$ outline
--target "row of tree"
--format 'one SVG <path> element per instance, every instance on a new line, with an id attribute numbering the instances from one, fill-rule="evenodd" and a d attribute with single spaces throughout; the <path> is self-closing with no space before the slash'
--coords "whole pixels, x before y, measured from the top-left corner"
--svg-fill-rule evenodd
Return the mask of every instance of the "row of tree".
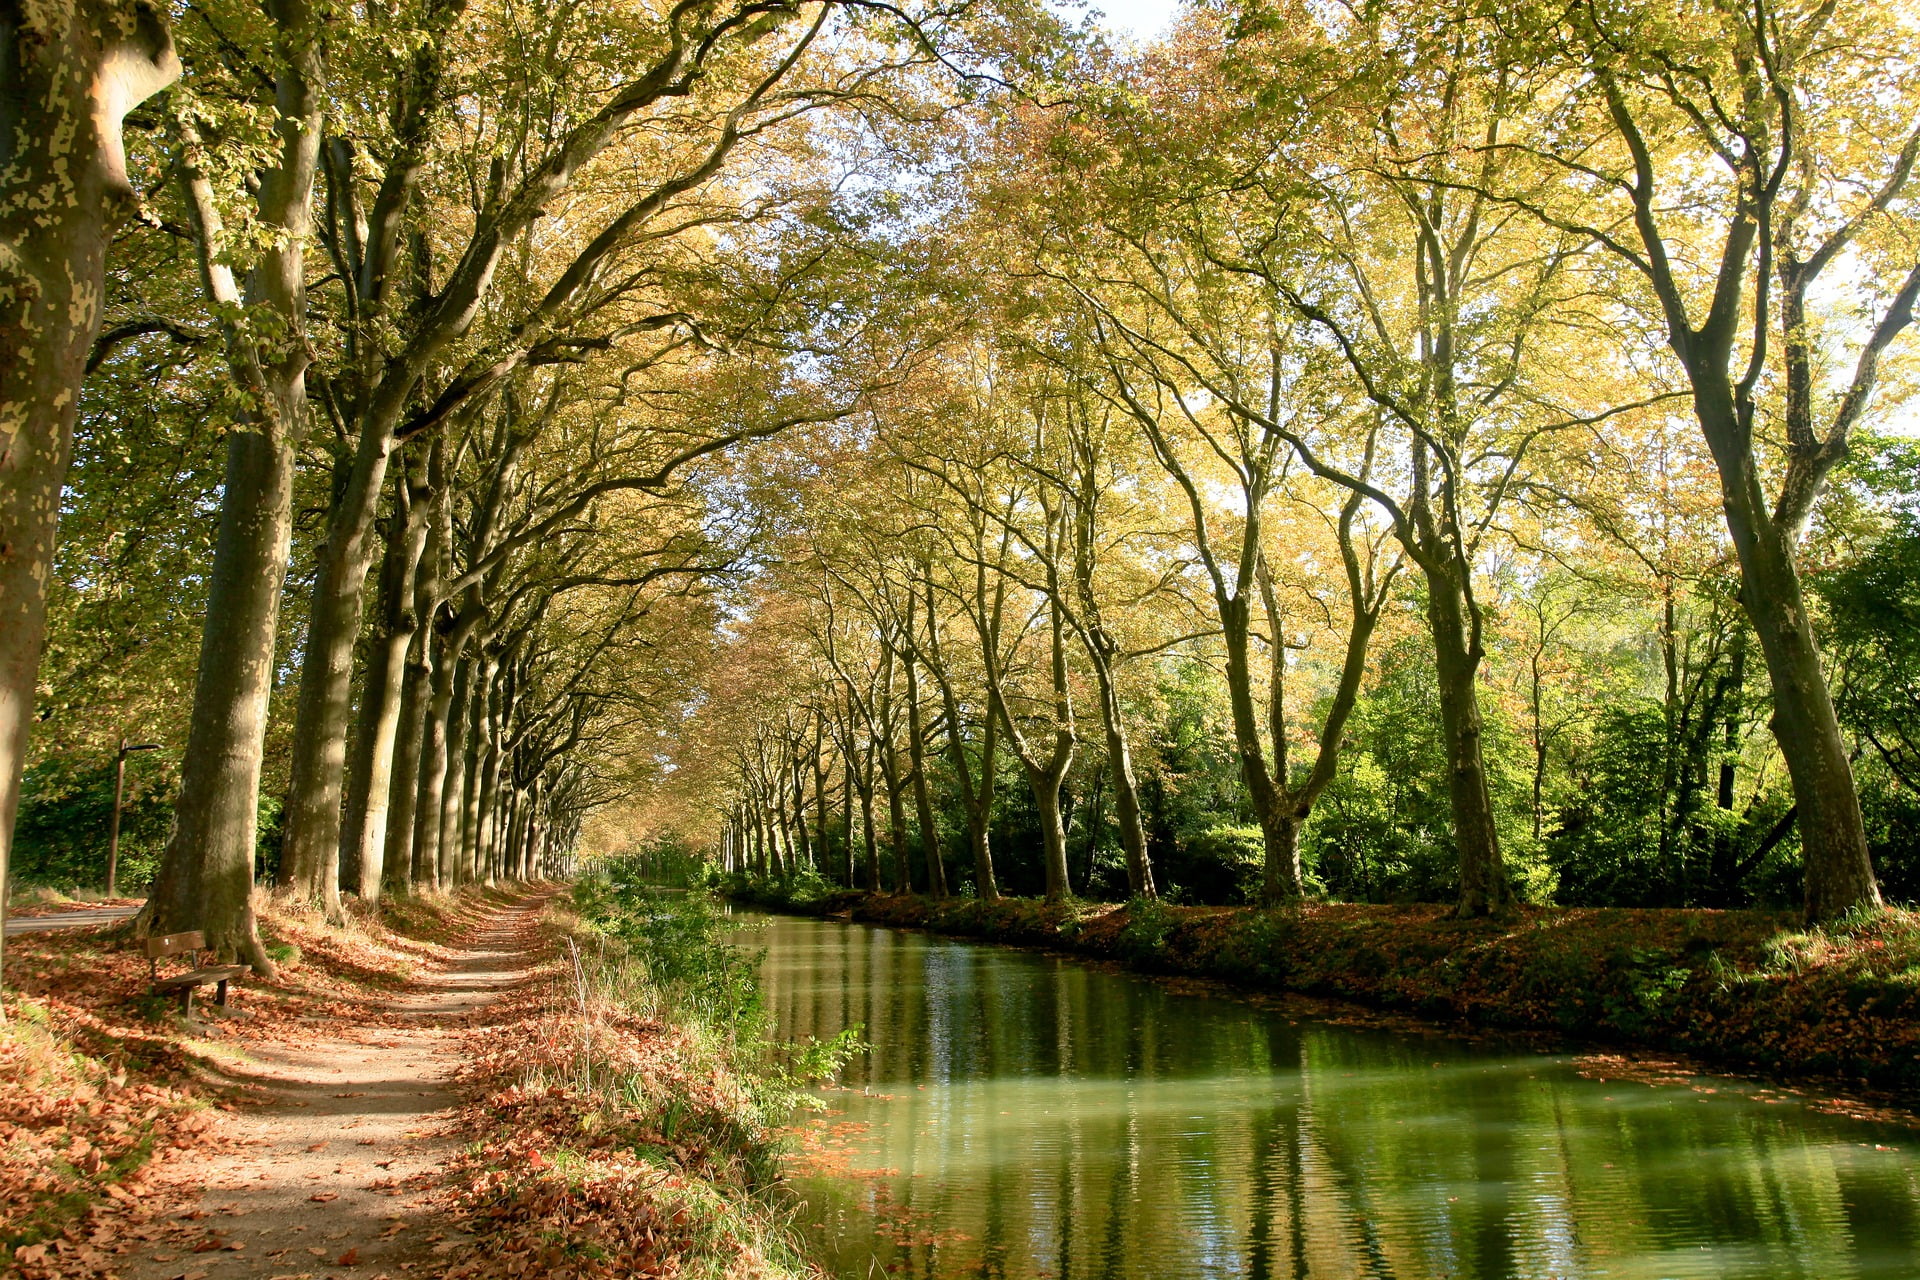
<path id="1" fill-rule="evenodd" d="M 773 870 L 816 862 L 878 888 L 887 831 L 895 886 L 910 886 L 909 796 L 928 887 L 942 889 L 941 822 L 964 833 L 972 888 L 997 892 L 991 836 L 1003 777 L 1020 780 L 1046 896 L 1070 892 L 1066 788 L 1088 719 L 1100 726 L 1078 790 L 1107 790 L 1127 892 L 1155 890 L 1136 759 L 1186 665 L 1206 668 L 1236 786 L 1216 787 L 1222 818 L 1258 827 L 1261 900 L 1297 899 L 1317 876 L 1359 896 L 1451 892 L 1464 915 L 1501 911 L 1519 886 L 1576 900 L 1737 903 L 1797 844 L 1806 914 L 1822 920 L 1881 902 L 1869 844 L 1911 846 L 1911 770 L 1887 744 L 1915 722 L 1913 669 L 1881 670 L 1898 692 L 1841 724 L 1817 631 L 1878 663 L 1902 643 L 1856 608 L 1822 612 L 1804 570 L 1838 567 L 1897 528 L 1914 499 L 1911 449 L 1867 436 L 1844 497 L 1815 531 L 1815 509 L 1870 419 L 1905 402 L 1899 356 L 1920 282 L 1911 175 L 1920 135 L 1910 22 L 1894 5 L 1196 7 L 1162 47 L 1091 66 L 1067 106 L 1017 104 L 977 135 L 921 252 L 941 282 L 939 334 L 913 393 L 876 399 L 835 445 L 833 483 L 806 489 L 777 574 L 762 583 L 755 643 L 782 653 L 782 693 L 736 722 L 723 848 Z M 1351 801 L 1364 760 L 1342 755 L 1390 702 L 1411 650 L 1424 656 L 1412 733 L 1438 739 L 1396 782 L 1443 796 L 1448 866 L 1363 889 L 1367 841 L 1350 808 L 1318 823 L 1311 869 L 1301 850 L 1324 797 Z M 866 862 L 828 860 L 832 773 L 844 773 L 845 844 L 860 812 Z M 1878 803 L 1870 832 L 1855 768 Z M 1390 641 L 1391 673 L 1369 654 Z"/>
<path id="2" fill-rule="evenodd" d="M 178 786 L 142 927 L 205 930 L 216 947 L 269 969 L 248 904 L 259 874 L 337 913 L 341 897 L 550 869 L 630 769 L 632 739 L 671 705 L 711 626 L 696 584 L 737 558 L 746 535 L 700 467 L 733 442 L 844 414 L 859 394 L 845 357 L 882 368 L 857 316 L 831 316 L 853 230 L 836 220 L 835 189 L 941 107 L 961 13 L 827 0 L 684 0 L 656 9 L 432 0 L 361 10 L 286 0 L 212 0 L 167 10 L 136 0 L 79 0 L 0 11 L 0 203 L 7 344 L 0 373 L 0 870 L 6 866 L 27 763 L 49 779 L 98 738 L 104 709 L 119 732 L 165 738 Z M 48 676 L 64 682 L 36 693 L 49 601 L 55 612 Z M 74 516 L 64 550 L 53 539 L 62 505 Z M 173 688 L 142 687 L 163 663 Z M 61 497 L 77 442 L 77 484 Z M 172 577 L 141 577 L 171 556 Z M 260 817 L 275 823 L 261 860 Z"/>
<path id="3" fill-rule="evenodd" d="M 724 824 L 771 869 L 812 861 L 868 882 L 995 892 L 1003 870 L 1061 896 L 1111 862 L 1114 890 L 1190 889 L 1255 845 L 1256 897 L 1453 895 L 1468 915 L 1549 893 L 1737 901 L 1796 851 L 1812 918 L 1878 903 L 1871 852 L 1909 821 L 1913 695 L 1882 597 L 1913 488 L 1910 456 L 1872 431 L 1904 405 L 1920 254 L 1913 209 L 1920 106 L 1910 15 L 1889 4 L 1193 4 L 1166 41 L 1134 50 L 1015 4 L 909 8 L 866 0 L 677 0 L 658 9 L 432 0 L 375 10 L 217 0 L 164 12 L 140 0 L 76 0 L 1 12 L 0 231 L 5 237 L 0 403 L 0 856 L 11 854 L 23 778 L 38 833 L 121 736 L 155 738 L 173 800 L 145 925 L 196 929 L 266 967 L 247 903 L 261 874 L 317 903 L 551 866 L 611 800 L 638 826 Z M 1857 585 L 1848 605 L 1809 596 L 1809 566 Z M 1820 626 L 1844 657 L 1837 712 Z"/>

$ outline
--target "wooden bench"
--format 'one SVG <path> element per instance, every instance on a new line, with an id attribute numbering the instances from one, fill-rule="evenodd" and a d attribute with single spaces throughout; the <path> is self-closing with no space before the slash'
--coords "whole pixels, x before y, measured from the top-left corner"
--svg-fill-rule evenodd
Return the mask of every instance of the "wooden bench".
<path id="1" fill-rule="evenodd" d="M 249 965 L 202 965 L 200 953 L 208 950 L 204 933 L 199 930 L 146 938 L 144 948 L 150 963 L 153 993 L 179 991 L 183 1015 L 192 1013 L 194 990 L 203 985 L 217 984 L 217 1003 L 223 1008 L 229 1004 L 229 982 L 249 972 Z M 163 978 L 158 975 L 159 960 L 188 955 L 188 963 L 196 966 L 191 971 Z"/>

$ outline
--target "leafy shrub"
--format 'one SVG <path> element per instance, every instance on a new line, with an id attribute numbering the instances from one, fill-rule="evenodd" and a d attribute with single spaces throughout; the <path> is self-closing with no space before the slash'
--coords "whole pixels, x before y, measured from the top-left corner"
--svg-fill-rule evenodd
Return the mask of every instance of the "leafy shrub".
<path id="1" fill-rule="evenodd" d="M 1165 856 L 1162 870 L 1177 899 L 1206 904 L 1243 904 L 1258 900 L 1264 863 L 1264 838 L 1258 826 L 1228 826 L 1205 830 L 1180 842 Z"/>
<path id="2" fill-rule="evenodd" d="M 24 773 L 10 871 L 15 883 L 97 888 L 105 885 L 115 774 L 113 758 L 86 766 L 67 759 L 46 759 Z M 154 752 L 128 756 L 127 801 L 123 804 L 118 881 L 122 890 L 138 889 L 152 881 L 172 826 L 172 788 L 170 762 L 146 759 Z"/>

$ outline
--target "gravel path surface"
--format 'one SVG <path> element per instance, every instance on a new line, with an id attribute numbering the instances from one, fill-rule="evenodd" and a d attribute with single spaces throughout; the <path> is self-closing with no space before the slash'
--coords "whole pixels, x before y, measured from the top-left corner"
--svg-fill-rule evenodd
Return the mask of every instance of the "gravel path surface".
<path id="1" fill-rule="evenodd" d="M 461 1246 L 461 1237 L 445 1238 L 420 1213 L 421 1197 L 404 1185 L 409 1176 L 429 1172 L 454 1150 L 443 1124 L 456 1100 L 443 1082 L 454 1065 L 461 1029 L 526 972 L 532 931 L 544 899 L 503 909 L 462 945 L 466 954 L 442 972 L 424 975 L 375 1009 L 364 1027 L 343 1026 L 336 1018 L 316 1019 L 315 1037 L 304 1044 L 257 1046 L 230 1073 L 267 1091 L 267 1102 L 231 1113 L 221 1124 L 229 1149 L 199 1160 L 169 1160 L 155 1179 L 188 1209 L 197 1237 L 185 1248 L 177 1238 L 156 1242 L 117 1263 L 122 1280 L 274 1280 L 432 1276 Z"/>

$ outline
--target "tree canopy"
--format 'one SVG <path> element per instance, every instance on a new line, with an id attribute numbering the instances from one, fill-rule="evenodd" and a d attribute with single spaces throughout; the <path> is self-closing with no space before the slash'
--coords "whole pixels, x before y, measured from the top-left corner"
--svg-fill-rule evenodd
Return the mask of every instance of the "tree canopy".
<path id="1" fill-rule="evenodd" d="M 671 832 L 727 867 L 901 892 L 1180 897 L 1195 901 L 1443 900 L 1474 916 L 1532 903 L 1717 906 L 1795 901 L 1818 920 L 1920 893 L 1920 675 L 1912 308 L 1919 289 L 1917 14 L 1904 3 L 1329 4 L 1195 0 L 1160 40 L 1136 45 L 1022 0 L 685 0 L 642 6 L 423 0 L 375 10 L 219 0 L 170 8 L 73 0 L 70 41 L 11 17 L 0 209 L 9 316 L 0 388 L 0 827 L 15 880 L 90 879 L 106 777 L 123 740 L 160 744 L 132 770 L 127 872 L 152 881 L 144 927 L 199 930 L 266 970 L 248 901 L 262 881 L 319 904 L 549 872 Z M 125 75 L 116 115 L 47 89 Z M 69 158 L 41 154 L 59 116 L 87 143 Z"/>

